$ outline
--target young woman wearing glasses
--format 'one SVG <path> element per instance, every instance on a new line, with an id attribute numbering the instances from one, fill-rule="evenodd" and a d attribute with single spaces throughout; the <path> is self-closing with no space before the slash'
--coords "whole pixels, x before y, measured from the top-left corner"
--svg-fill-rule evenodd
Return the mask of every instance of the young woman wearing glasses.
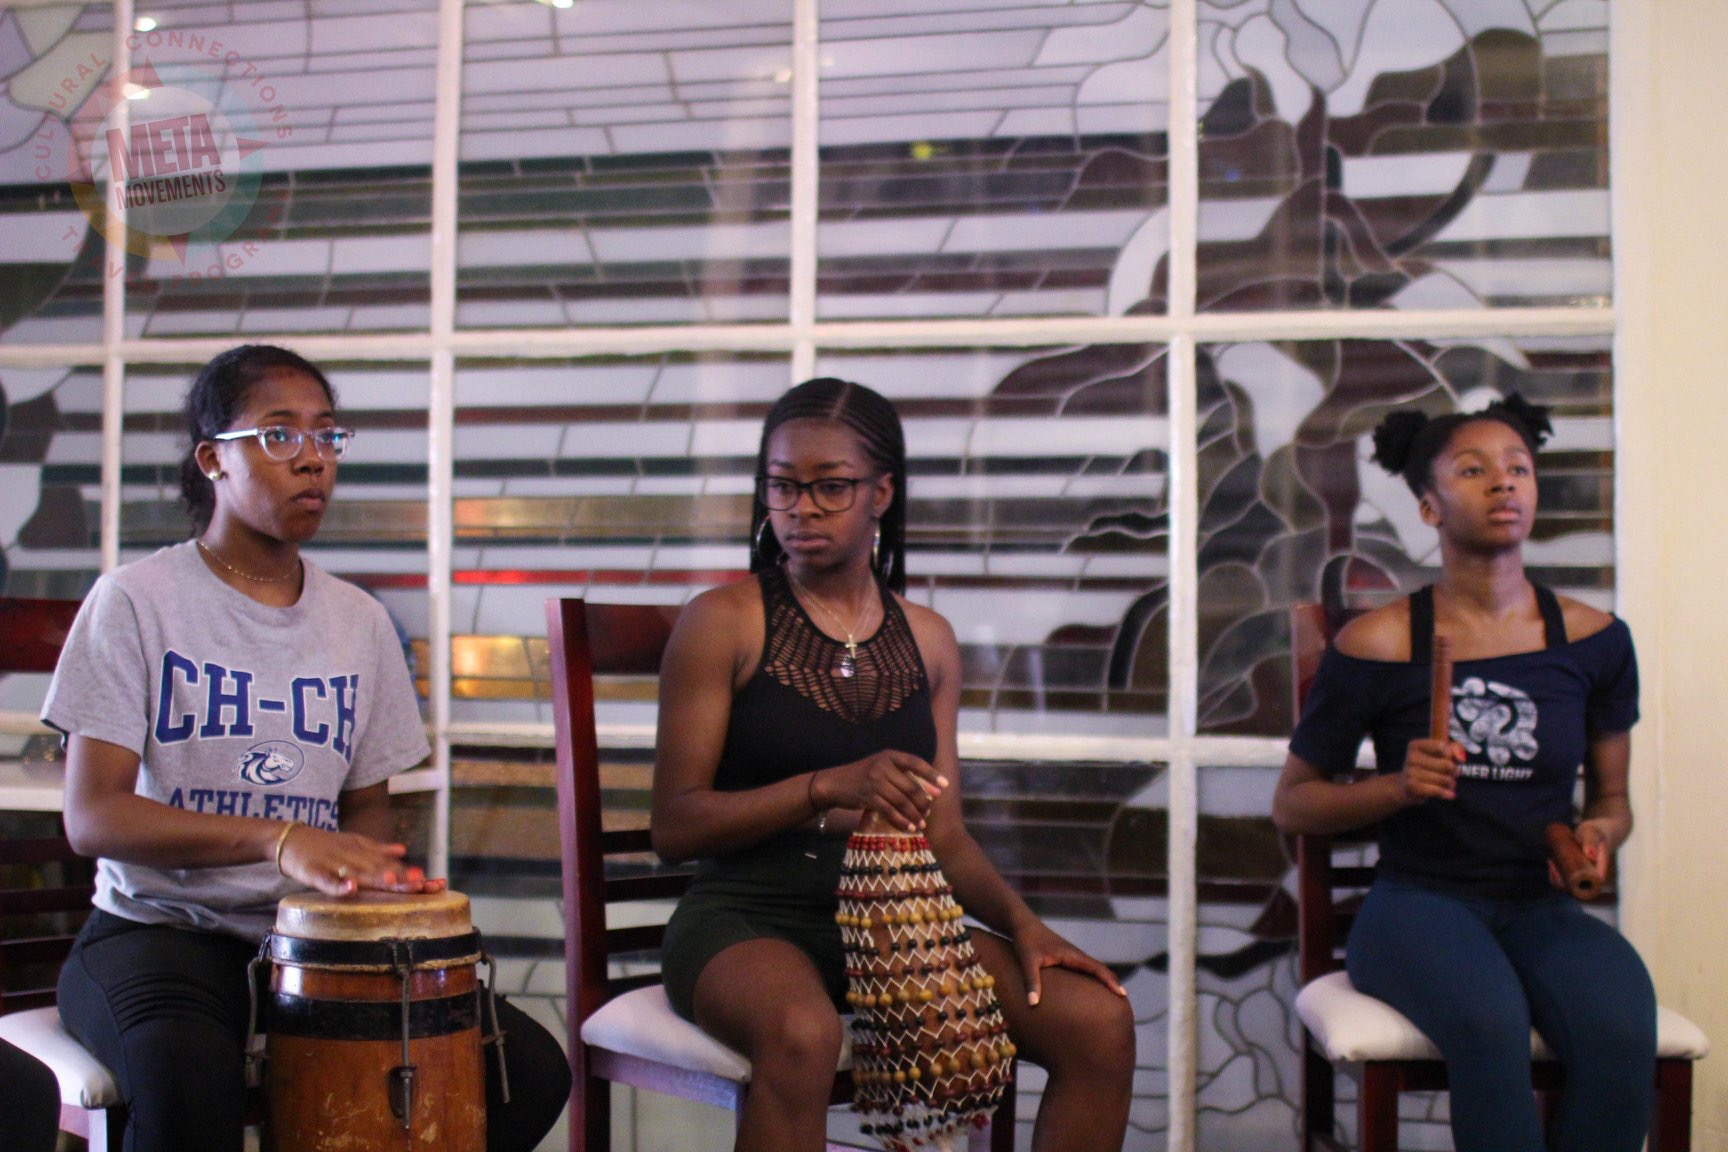
<path id="1" fill-rule="evenodd" d="M 407 863 L 391 832 L 387 779 L 423 760 L 430 751 L 400 644 L 380 603 L 301 557 L 330 504 L 337 465 L 354 437 L 336 421 L 334 393 L 321 371 L 291 351 L 248 345 L 218 355 L 195 378 L 184 403 L 191 444 L 181 468 L 182 497 L 195 525 L 193 539 L 127 565 L 97 581 L 70 631 L 41 716 L 67 737 L 65 820 L 74 847 L 99 861 L 95 908 L 61 974 L 58 1004 L 69 1030 L 118 1077 L 128 1108 L 128 1152 L 239 1152 L 244 1114 L 243 1046 L 250 1006 L 247 970 L 283 896 L 312 887 L 326 893 L 435 891 L 443 886 Z M 510 1052 L 511 1105 L 488 1083 L 489 1148 L 532 1149 L 554 1121 L 568 1092 L 568 1073 L 557 1041 L 520 1011 L 499 1003 Z"/>
<path id="2" fill-rule="evenodd" d="M 1121 988 L 1109 970 L 1046 927 L 1005 882 L 961 824 L 956 732 L 961 672 L 957 638 L 942 616 L 905 598 L 906 464 L 902 427 L 891 403 L 867 387 L 820 378 L 791 389 L 768 412 L 759 449 L 750 580 L 707 591 L 682 612 L 663 662 L 652 822 L 655 849 L 667 860 L 699 859 L 697 876 L 668 927 L 662 966 L 672 1007 L 753 1061 L 753 1079 L 737 1132 L 737 1149 L 809 1152 L 823 1147 L 826 1110 L 842 1038 L 840 1010 L 847 986 L 834 898 L 847 836 L 868 809 L 902 829 L 924 829 L 960 904 L 994 931 L 972 933 L 978 958 L 995 978 L 1010 1036 L 1022 1054 L 1049 1072 L 1033 1143 L 1045 1150 L 1119 1148 L 1125 1131 L 1134 1063 L 1134 1022 Z"/>

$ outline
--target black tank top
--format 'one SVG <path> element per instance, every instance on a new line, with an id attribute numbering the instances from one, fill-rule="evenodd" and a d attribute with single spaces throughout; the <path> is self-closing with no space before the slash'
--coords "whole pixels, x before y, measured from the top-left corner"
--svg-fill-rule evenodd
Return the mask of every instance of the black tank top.
<path id="1" fill-rule="evenodd" d="M 794 595 L 782 567 L 759 573 L 765 618 L 764 650 L 759 666 L 733 700 L 728 728 L 715 778 L 715 789 L 734 792 L 762 786 L 799 774 L 855 761 L 887 747 L 933 759 L 937 739 L 926 670 L 908 622 L 895 596 L 877 584 L 884 611 L 882 623 L 873 635 L 859 643 L 853 675 L 843 675 L 846 646 L 818 630 Z"/>

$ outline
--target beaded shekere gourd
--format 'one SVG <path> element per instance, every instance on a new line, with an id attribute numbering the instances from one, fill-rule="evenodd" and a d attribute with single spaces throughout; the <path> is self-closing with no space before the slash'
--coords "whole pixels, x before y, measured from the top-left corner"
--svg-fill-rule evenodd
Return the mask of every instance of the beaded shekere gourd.
<path id="1" fill-rule="evenodd" d="M 854 1110 L 863 1114 L 862 1131 L 895 1152 L 954 1148 L 969 1129 L 987 1124 L 1010 1077 L 1015 1047 L 1007 1037 L 993 979 L 977 962 L 960 908 L 924 836 L 872 830 L 852 834 L 840 872 L 838 916 L 845 948 L 852 1021 Z"/>

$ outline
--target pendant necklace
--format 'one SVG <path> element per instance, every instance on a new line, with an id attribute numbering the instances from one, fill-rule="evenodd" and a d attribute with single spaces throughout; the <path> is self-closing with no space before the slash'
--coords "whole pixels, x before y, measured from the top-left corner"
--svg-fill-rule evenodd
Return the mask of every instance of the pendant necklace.
<path id="1" fill-rule="evenodd" d="M 824 602 L 793 576 L 788 567 L 787 574 L 793 584 L 806 599 L 822 613 L 825 618 L 847 636 L 844 645 L 847 654 L 840 658 L 837 671 L 842 678 L 851 678 L 856 674 L 858 646 L 856 634 L 868 613 L 869 605 L 867 600 L 863 611 L 859 613 L 850 627 L 841 622 Z"/>

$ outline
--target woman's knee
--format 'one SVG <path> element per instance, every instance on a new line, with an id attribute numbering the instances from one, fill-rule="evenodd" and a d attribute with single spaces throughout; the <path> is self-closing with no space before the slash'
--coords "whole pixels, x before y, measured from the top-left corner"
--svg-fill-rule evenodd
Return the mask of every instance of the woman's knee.
<path id="1" fill-rule="evenodd" d="M 808 1072 L 810 1078 L 831 1081 L 837 1068 L 843 1040 L 843 1025 L 836 1011 L 828 1004 L 801 1003 L 785 1006 L 765 1017 L 756 1049 L 751 1055 L 757 1065 L 766 1064 Z"/>
<path id="2" fill-rule="evenodd" d="M 1117 995 L 1092 979 L 1065 974 L 1058 987 L 1050 987 L 1050 975 L 1046 976 L 1047 994 L 1038 1007 L 1030 1010 L 1026 1036 L 1025 1053 L 1054 1076 L 1077 1074 L 1102 1082 L 1117 1080 L 1131 1082 L 1136 1056 L 1136 1028 L 1131 1006 L 1126 998 Z"/>

